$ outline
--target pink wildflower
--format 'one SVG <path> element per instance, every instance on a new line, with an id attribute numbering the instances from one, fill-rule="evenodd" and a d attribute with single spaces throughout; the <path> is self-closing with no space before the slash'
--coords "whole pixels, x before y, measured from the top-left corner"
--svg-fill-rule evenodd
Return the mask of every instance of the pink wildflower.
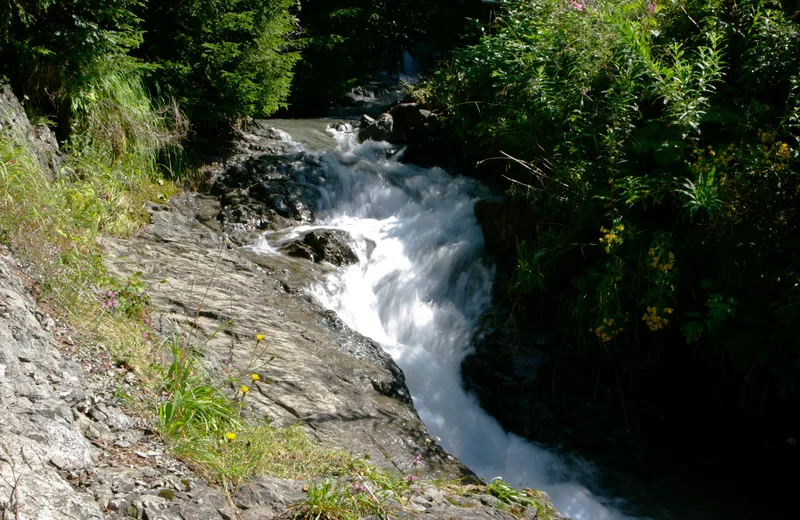
<path id="1" fill-rule="evenodd" d="M 583 12 L 586 6 L 586 0 L 570 0 L 570 5 L 575 9 L 580 12 Z"/>

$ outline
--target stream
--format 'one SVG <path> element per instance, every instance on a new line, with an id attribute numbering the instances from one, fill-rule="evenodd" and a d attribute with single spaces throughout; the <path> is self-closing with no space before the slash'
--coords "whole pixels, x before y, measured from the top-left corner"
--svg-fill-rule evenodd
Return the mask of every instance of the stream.
<path id="1" fill-rule="evenodd" d="M 359 262 L 328 277 L 324 282 L 308 290 L 323 307 L 335 311 L 348 326 L 380 343 L 403 370 L 414 404 L 431 435 L 440 439 L 441 445 L 487 482 L 499 476 L 515 486 L 545 489 L 561 514 L 574 520 L 620 520 L 630 518 L 710 518 L 692 507 L 672 507 L 675 496 L 656 489 L 642 491 L 643 484 L 633 478 L 616 475 L 609 481 L 607 473 L 578 455 L 556 451 L 508 433 L 479 406 L 477 399 L 462 388 L 460 363 L 470 353 L 479 317 L 491 307 L 494 270 L 484 251 L 483 235 L 472 210 L 477 200 L 488 195 L 475 179 L 453 176 L 438 168 L 422 168 L 397 162 L 389 144 L 370 141 L 357 145 L 353 134 L 326 130 L 326 121 L 270 121 L 288 133 L 314 155 L 321 165 L 313 182 L 319 189 L 318 217 L 315 224 L 267 234 L 254 248 L 273 255 L 278 247 L 315 228 L 336 228 L 352 235 Z M 648 506 L 612 496 L 608 488 L 628 497 L 648 495 Z"/>

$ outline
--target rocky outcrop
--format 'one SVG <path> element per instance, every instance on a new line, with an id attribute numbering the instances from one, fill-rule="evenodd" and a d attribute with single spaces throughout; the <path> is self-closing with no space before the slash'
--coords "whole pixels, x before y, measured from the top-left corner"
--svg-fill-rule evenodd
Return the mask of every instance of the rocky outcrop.
<path id="1" fill-rule="evenodd" d="M 233 514 L 223 494 L 208 486 L 184 465 L 167 454 L 158 439 L 148 432 L 149 424 L 123 411 L 119 395 L 134 392 L 137 385 L 135 375 L 116 363 L 104 346 L 84 342 L 79 347 L 76 333 L 40 310 L 21 281 L 23 267 L 6 253 L 0 256 L 0 436 L 0 518 L 27 520 L 41 519 L 144 518 L 223 518 Z"/>
<path id="2" fill-rule="evenodd" d="M 46 172 L 52 172 L 54 176 L 60 174 L 66 156 L 59 149 L 54 132 L 43 124 L 32 126 L 24 109 L 8 85 L 0 79 L 0 135 L 11 133 L 22 136 L 28 144 L 28 148 L 35 156 L 41 168 Z"/>

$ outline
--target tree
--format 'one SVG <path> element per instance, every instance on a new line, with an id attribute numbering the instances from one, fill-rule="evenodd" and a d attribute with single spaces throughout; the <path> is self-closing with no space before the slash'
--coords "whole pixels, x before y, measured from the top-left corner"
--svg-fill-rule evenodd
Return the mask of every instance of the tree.
<path id="1" fill-rule="evenodd" d="M 179 0 L 172 2 L 151 2 L 141 10 L 146 36 L 138 55 L 154 65 L 150 78 L 156 91 L 175 97 L 191 120 L 202 125 L 213 125 L 226 120 L 249 116 L 268 116 L 285 105 L 293 75 L 293 67 L 300 57 L 290 37 L 297 24 L 293 11 L 297 4 L 296 0 Z"/>
<path id="2" fill-rule="evenodd" d="M 28 98 L 45 114 L 58 116 L 58 136 L 65 141 L 72 127 L 73 101 L 76 93 L 85 90 L 85 82 L 92 80 L 90 71 L 95 70 L 102 62 L 113 62 L 117 69 L 124 68 L 129 70 L 136 67 L 133 60 L 126 59 L 127 53 L 139 45 L 142 37 L 138 19 L 132 11 L 141 4 L 138 0 L 0 0 L 0 72 L 9 77 L 17 94 Z"/>

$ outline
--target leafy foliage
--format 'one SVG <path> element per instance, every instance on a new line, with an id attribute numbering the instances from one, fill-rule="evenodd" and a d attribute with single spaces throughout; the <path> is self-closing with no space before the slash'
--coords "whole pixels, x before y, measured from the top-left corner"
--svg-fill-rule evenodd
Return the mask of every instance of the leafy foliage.
<path id="1" fill-rule="evenodd" d="M 271 114 L 283 106 L 288 95 L 294 68 L 299 56 L 289 38 L 297 23 L 291 11 L 297 4 L 297 0 L 185 0 L 176 2 L 149 2 L 141 11 L 147 36 L 139 54 L 155 66 L 150 75 L 160 91 L 176 98 L 194 122 L 211 124 L 247 116 L 263 117 Z"/>
<path id="2" fill-rule="evenodd" d="M 73 99 L 85 93 L 86 81 L 103 80 L 93 73 L 109 59 L 128 72 L 137 66 L 126 54 L 142 42 L 142 34 L 133 11 L 139 0 L 67 0 L 63 1 L 41 0 L 8 1 L 0 13 L 0 52 L 3 57 L 0 61 L 0 71 L 9 77 L 18 95 L 28 97 L 44 111 L 58 116 L 60 137 L 65 141 L 72 129 Z"/>
<path id="3" fill-rule="evenodd" d="M 416 90 L 417 97 L 441 111 L 468 158 L 478 161 L 503 151 L 516 161 L 482 163 L 503 166 L 500 172 L 514 179 L 513 200 L 524 198 L 530 220 L 505 234 L 517 237 L 518 257 L 516 296 L 529 307 L 559 305 L 581 361 L 620 369 L 631 386 L 667 393 L 674 375 L 663 367 L 691 367 L 684 377 L 695 377 L 696 392 L 735 416 L 746 409 L 752 418 L 785 413 L 784 398 L 799 390 L 800 346 L 796 337 L 800 250 L 796 235 L 800 223 L 799 142 L 800 27 L 774 3 L 755 0 L 683 0 L 679 1 L 603 0 L 581 3 L 552 0 L 531 0 L 509 7 L 479 44 L 458 50 L 437 76 Z"/>

